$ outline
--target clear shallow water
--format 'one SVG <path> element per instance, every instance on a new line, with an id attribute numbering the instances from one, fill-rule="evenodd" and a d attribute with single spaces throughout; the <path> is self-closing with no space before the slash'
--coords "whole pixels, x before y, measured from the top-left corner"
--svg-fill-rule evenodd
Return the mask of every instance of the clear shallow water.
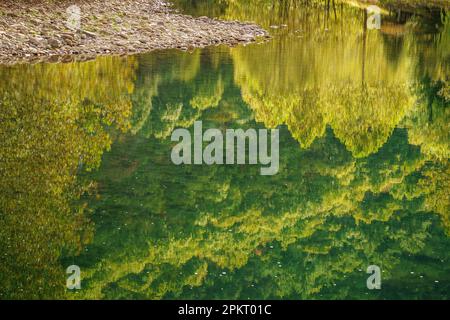
<path id="1" fill-rule="evenodd" d="M 439 15 L 424 17 L 384 17 L 382 31 L 365 30 L 363 10 L 346 5 L 334 8 L 268 5 L 264 2 L 199 2 L 193 10 L 190 2 L 179 1 L 178 6 L 189 13 L 256 22 L 272 32 L 272 41 L 233 48 L 217 47 L 188 52 L 164 51 L 129 57 L 104 57 L 85 63 L 24 65 L 0 68 L 0 136 L 0 226 L 0 293 L 2 298 L 98 298 L 205 299 L 209 298 L 246 299 L 388 299 L 449 298 L 449 127 L 449 21 Z M 172 130 L 179 127 L 192 129 L 195 120 L 202 120 L 206 128 L 280 128 L 280 172 L 274 176 L 259 176 L 259 166 L 174 166 L 170 159 Z M 75 293 L 65 290 L 65 268 L 74 263 L 82 269 L 82 289 Z M 367 290 L 367 266 L 374 264 L 382 268 L 382 290 Z"/>

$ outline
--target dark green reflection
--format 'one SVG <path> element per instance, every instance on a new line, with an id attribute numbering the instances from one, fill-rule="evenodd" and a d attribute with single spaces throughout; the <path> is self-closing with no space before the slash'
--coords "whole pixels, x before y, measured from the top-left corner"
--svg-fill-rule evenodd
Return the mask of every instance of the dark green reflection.
<path id="1" fill-rule="evenodd" d="M 27 277 L 31 270 L 46 284 L 53 272 L 58 278 L 53 281 L 62 298 L 129 299 L 283 298 L 288 299 L 449 298 L 449 162 L 449 19 L 442 15 L 433 16 L 431 32 L 429 20 L 416 15 L 401 23 L 389 21 L 381 31 L 365 30 L 363 11 L 345 4 L 328 10 L 318 1 L 311 5 L 283 6 L 273 1 L 197 1 L 197 6 L 216 10 L 201 13 L 230 19 L 253 20 L 272 30 L 274 38 L 270 42 L 235 48 L 209 48 L 188 53 L 166 51 L 128 58 L 100 59 L 84 64 L 24 66 L 0 69 L 2 85 L 2 142 L 10 147 L 1 149 L 1 174 L 14 177 L 1 180 L 1 246 L 7 254 L 7 277 L 1 278 L 3 297 L 54 297 L 54 288 L 36 294 L 36 277 Z M 202 120 L 205 128 L 281 128 L 279 174 L 270 177 L 259 175 L 259 166 L 174 166 L 170 160 L 172 130 L 179 127 L 191 129 L 195 120 Z M 37 254 L 23 253 L 21 238 L 32 239 L 30 234 L 46 235 L 52 246 L 41 246 L 51 263 L 44 263 L 49 272 L 34 264 Z M 82 290 L 75 293 L 64 291 L 66 266 L 77 263 L 82 269 Z M 368 291 L 366 268 L 373 263 L 382 268 L 382 291 Z M 49 223 L 20 223 L 19 215 L 31 216 L 42 211 Z M 78 221 L 85 221 L 87 210 L 91 221 L 83 229 L 68 218 L 79 212 Z M 43 198 L 35 195 L 58 180 L 57 190 Z M 55 155 L 71 156 L 69 164 L 50 161 Z M 58 174 L 46 175 L 39 171 L 44 164 Z M 77 240 L 53 238 L 51 234 L 73 235 Z M 62 226 L 70 231 L 54 232 L 50 226 Z M 16 283 L 28 283 L 28 287 L 19 293 Z M 29 268 L 24 272 L 14 272 L 22 264 Z M 19 132 L 24 132 L 20 143 L 15 140 Z M 9 88 L 6 80 L 17 78 Z M 64 139 L 49 139 L 64 133 Z M 42 100 L 28 100 L 33 94 Z M 91 186 L 88 193 L 80 185 Z"/>

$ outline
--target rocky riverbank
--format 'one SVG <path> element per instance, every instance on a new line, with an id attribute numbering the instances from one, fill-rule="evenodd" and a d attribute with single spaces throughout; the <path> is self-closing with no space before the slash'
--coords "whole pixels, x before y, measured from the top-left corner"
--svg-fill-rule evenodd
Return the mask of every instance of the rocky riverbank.
<path id="1" fill-rule="evenodd" d="M 1 0 L 0 5 L 0 64 L 9 64 L 18 62 L 87 60 L 99 55 L 117 54 L 121 55 L 139 53 L 153 50 L 174 48 L 185 50 L 213 45 L 226 44 L 231 46 L 255 41 L 259 37 L 268 38 L 268 33 L 255 24 L 235 21 L 225 21 L 203 17 L 196 18 L 178 13 L 171 9 L 170 5 L 160 0 L 87 0 L 33 1 Z"/>

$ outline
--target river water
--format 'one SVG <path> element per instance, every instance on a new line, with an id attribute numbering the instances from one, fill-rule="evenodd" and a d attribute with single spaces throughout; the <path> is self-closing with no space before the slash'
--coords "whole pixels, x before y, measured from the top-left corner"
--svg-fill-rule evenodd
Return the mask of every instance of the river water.
<path id="1" fill-rule="evenodd" d="M 348 4 L 325 5 L 311 0 L 309 6 L 296 1 L 198 1 L 178 0 L 175 5 L 183 12 L 232 20 L 253 21 L 270 31 L 272 39 L 234 48 L 219 46 L 184 52 L 171 50 L 126 57 L 101 57 L 89 62 L 0 66 L 0 298 L 125 299 L 387 299 L 450 298 L 449 128 L 450 18 L 440 11 L 422 15 L 382 13 L 382 30 L 367 30 L 365 10 Z M 260 165 L 174 165 L 171 160 L 171 134 L 175 128 L 187 128 L 192 132 L 195 121 L 202 121 L 204 128 L 280 129 L 280 170 L 275 176 L 260 176 Z M 67 266 L 78 265 L 81 271 L 81 290 L 66 290 Z M 381 289 L 369 290 L 367 267 L 377 265 L 381 272 Z"/>

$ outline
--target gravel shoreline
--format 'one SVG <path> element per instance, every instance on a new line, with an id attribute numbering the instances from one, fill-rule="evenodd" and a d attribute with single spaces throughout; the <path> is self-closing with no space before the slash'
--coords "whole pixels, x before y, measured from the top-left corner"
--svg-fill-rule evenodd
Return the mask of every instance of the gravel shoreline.
<path id="1" fill-rule="evenodd" d="M 26 1 L 3 0 L 0 4 L 0 64 L 10 64 L 24 62 L 66 62 L 92 59 L 100 55 L 125 55 L 146 52 L 158 49 L 169 49 L 192 50 L 193 48 L 224 44 L 231 46 L 252 42 L 260 37 L 269 38 L 268 32 L 252 23 L 219 20 L 206 17 L 195 18 L 191 16 L 180 14 L 171 9 L 170 5 L 160 0 L 89 0 L 35 1 L 31 4 Z M 77 7 L 80 11 L 79 29 L 77 29 Z M 73 6 L 71 11 L 67 12 L 68 7 Z M 75 20 L 67 18 L 75 16 Z"/>

